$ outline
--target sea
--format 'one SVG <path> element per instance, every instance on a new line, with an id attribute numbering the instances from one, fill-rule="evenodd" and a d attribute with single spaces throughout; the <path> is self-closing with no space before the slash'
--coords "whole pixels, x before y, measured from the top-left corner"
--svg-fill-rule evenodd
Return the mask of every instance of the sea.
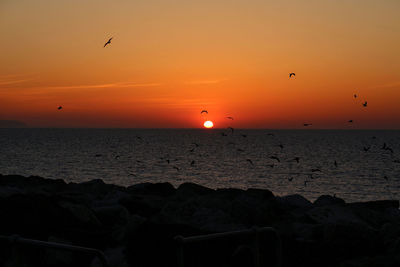
<path id="1" fill-rule="evenodd" d="M 254 188 L 269 189 L 276 195 L 300 194 L 312 201 L 321 195 L 335 195 L 349 202 L 389 199 L 400 199 L 400 131 L 394 130 L 260 130 L 238 129 L 42 129 L 23 128 L 19 129 L 0 129 L 0 174 L 32 175 L 78 183 L 95 179 L 101 179 L 105 182 L 124 186 L 148 182 L 168 182 L 176 187 L 185 182 L 190 182 L 213 188 L 238 188 L 243 189 Z"/>

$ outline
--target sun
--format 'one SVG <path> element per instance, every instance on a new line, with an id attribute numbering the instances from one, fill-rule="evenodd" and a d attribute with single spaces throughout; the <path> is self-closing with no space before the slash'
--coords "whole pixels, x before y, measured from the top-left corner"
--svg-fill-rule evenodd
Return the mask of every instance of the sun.
<path id="1" fill-rule="evenodd" d="M 205 121 L 203 125 L 204 125 L 205 128 L 212 128 L 214 125 L 212 121 Z"/>

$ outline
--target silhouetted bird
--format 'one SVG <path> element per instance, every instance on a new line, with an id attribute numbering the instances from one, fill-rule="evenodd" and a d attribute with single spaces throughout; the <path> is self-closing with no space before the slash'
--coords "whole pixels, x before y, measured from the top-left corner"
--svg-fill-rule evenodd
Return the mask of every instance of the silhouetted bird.
<path id="1" fill-rule="evenodd" d="M 369 151 L 371 147 L 370 146 L 368 147 L 363 147 L 364 151 L 367 152 Z"/>
<path id="2" fill-rule="evenodd" d="M 119 159 L 120 157 L 121 156 L 117 155 L 116 154 L 115 159 Z"/>
<path id="3" fill-rule="evenodd" d="M 333 166 L 338 167 L 337 161 L 335 159 L 334 164 L 335 165 Z"/>
<path id="4" fill-rule="evenodd" d="M 112 36 L 104 45 L 103 47 L 105 47 L 109 44 L 111 44 L 111 40 L 114 38 Z"/>
<path id="5" fill-rule="evenodd" d="M 357 96 L 358 95 L 354 94 L 354 98 L 357 98 Z"/>
<path id="6" fill-rule="evenodd" d="M 195 163 L 195 161 L 193 159 L 190 164 L 192 167 Z"/>
<path id="7" fill-rule="evenodd" d="M 298 164 L 300 159 L 299 157 L 298 157 L 296 157 L 292 160 L 295 160 Z"/>
<path id="8" fill-rule="evenodd" d="M 275 156 L 272 156 L 269 158 L 277 160 L 279 163 L 280 161 L 280 159 L 279 158 Z"/>
<path id="9" fill-rule="evenodd" d="M 295 76 L 295 73 L 289 73 L 289 78 L 292 78 L 290 77 Z"/>
<path id="10" fill-rule="evenodd" d="M 227 119 L 234 120 L 234 118 L 230 116 L 226 117 Z"/>
<path id="11" fill-rule="evenodd" d="M 353 123 L 353 120 L 350 120 L 347 122 L 352 123 Z"/>
<path id="12" fill-rule="evenodd" d="M 64 107 L 60 106 L 56 109 L 60 110 Z"/>
<path id="13" fill-rule="evenodd" d="M 202 109 L 201 114 L 203 113 L 207 113 L 208 115 L 208 111 L 207 110 L 203 110 Z"/>
<path id="14" fill-rule="evenodd" d="M 177 170 L 177 171 L 181 171 L 180 170 L 178 167 L 174 166 L 173 168 Z"/>
<path id="15" fill-rule="evenodd" d="M 312 124 L 310 123 L 306 123 L 302 124 L 306 127 L 308 126 L 312 126 Z"/>
<path id="16" fill-rule="evenodd" d="M 293 179 L 293 177 L 290 177 L 289 179 L 288 177 L 288 181 L 290 181 L 290 183 Z"/>
<path id="17" fill-rule="evenodd" d="M 362 102 L 363 107 L 367 107 L 367 102 L 366 100 L 363 104 Z"/>
<path id="18" fill-rule="evenodd" d="M 245 160 L 248 161 L 252 166 L 253 164 L 252 160 L 248 159 Z"/>

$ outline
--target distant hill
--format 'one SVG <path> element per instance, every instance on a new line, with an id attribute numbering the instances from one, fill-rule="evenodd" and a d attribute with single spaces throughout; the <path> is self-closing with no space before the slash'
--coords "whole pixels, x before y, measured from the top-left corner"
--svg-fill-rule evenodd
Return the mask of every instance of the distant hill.
<path id="1" fill-rule="evenodd" d="M 0 120 L 0 128 L 23 128 L 28 126 L 23 122 L 15 120 Z"/>

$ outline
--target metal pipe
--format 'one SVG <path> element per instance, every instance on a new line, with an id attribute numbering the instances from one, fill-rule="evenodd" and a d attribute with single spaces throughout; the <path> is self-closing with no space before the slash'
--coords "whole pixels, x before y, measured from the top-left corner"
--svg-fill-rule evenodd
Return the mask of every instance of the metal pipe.
<path id="1" fill-rule="evenodd" d="M 56 249 L 78 252 L 94 255 L 94 256 L 98 257 L 104 267 L 108 267 L 108 262 L 106 257 L 103 252 L 99 250 L 91 248 L 70 245 L 52 242 L 43 241 L 30 239 L 21 238 L 20 236 L 16 235 L 10 236 L 0 236 L 0 241 L 5 241 L 9 242 L 14 245 L 18 244 L 38 247 L 42 247 Z"/>

